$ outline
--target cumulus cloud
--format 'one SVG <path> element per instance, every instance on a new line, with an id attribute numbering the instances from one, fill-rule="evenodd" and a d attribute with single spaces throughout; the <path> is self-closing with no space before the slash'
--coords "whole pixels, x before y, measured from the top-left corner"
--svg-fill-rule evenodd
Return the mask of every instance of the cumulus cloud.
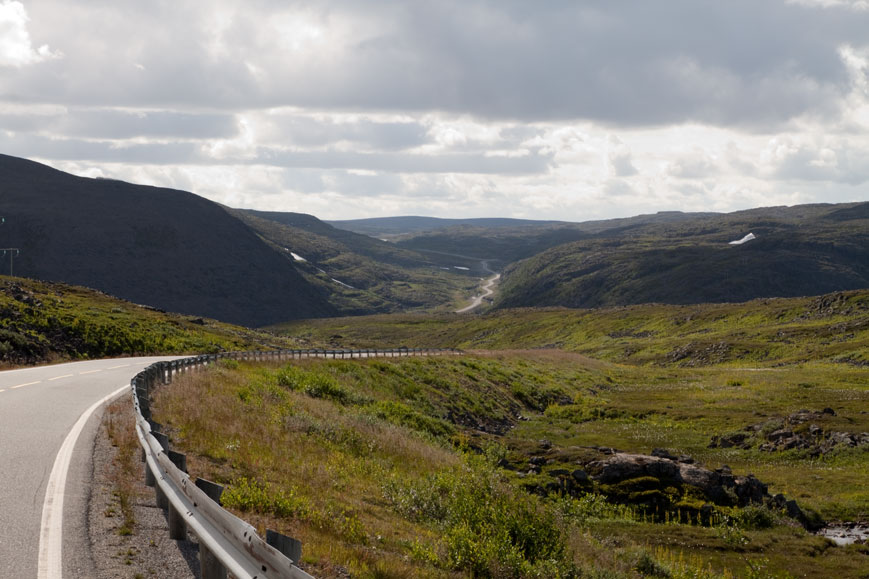
<path id="1" fill-rule="evenodd" d="M 50 49 L 48 45 L 42 45 L 37 48 L 33 47 L 27 25 L 29 20 L 28 16 L 23 4 L 17 1 L 3 0 L 0 4 L 0 67 L 21 67 L 47 60 L 62 57 L 61 53 Z"/>
<path id="2" fill-rule="evenodd" d="M 622 142 L 619 138 L 613 135 L 609 135 L 607 139 L 607 158 L 610 170 L 615 177 L 627 177 L 638 174 L 638 172 L 632 161 L 632 155 L 629 147 Z"/>
<path id="3" fill-rule="evenodd" d="M 663 210 L 733 210 L 758 204 L 866 199 L 861 187 L 869 178 L 869 15 L 864 0 L 677 0 L 595 3 L 555 0 L 534 4 L 512 0 L 445 0 L 434 2 L 385 0 L 259 1 L 232 0 L 156 2 L 70 2 L 51 0 L 29 3 L 0 0 L 0 151 L 48 161 L 68 170 L 192 190 L 227 204 L 270 210 L 307 211 L 328 219 L 403 213 L 585 219 Z M 63 48 L 64 58 L 50 48 L 35 48 L 45 39 Z"/>

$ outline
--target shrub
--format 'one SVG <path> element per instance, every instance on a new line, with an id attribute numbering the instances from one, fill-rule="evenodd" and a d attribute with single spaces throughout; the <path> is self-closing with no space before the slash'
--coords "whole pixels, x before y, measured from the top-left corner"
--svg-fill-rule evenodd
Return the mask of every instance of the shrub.
<path id="1" fill-rule="evenodd" d="M 243 512 L 254 512 L 264 514 L 269 514 L 279 517 L 286 517 L 303 516 L 310 510 L 308 501 L 303 497 L 298 496 L 294 488 L 288 490 L 276 489 L 268 483 L 263 483 L 243 477 L 234 481 L 225 491 L 220 499 L 224 506 L 237 509 Z"/>
<path id="2" fill-rule="evenodd" d="M 415 482 L 404 483 L 393 480 L 383 486 L 384 495 L 398 512 L 411 519 L 435 524 L 443 533 L 449 564 L 456 569 L 469 572 L 475 576 L 570 576 L 575 570 L 567 559 L 564 538 L 553 509 L 538 498 L 508 486 L 491 467 L 478 457 L 469 457 L 469 465 L 459 470 L 437 473 Z"/>
<path id="3" fill-rule="evenodd" d="M 748 506 L 734 512 L 731 517 L 735 525 L 744 530 L 755 530 L 771 528 L 776 522 L 776 518 L 773 512 L 766 507 L 754 506 Z"/>
<path id="4" fill-rule="evenodd" d="M 428 416 L 414 410 L 404 403 L 391 401 L 378 401 L 372 408 L 374 414 L 378 417 L 398 425 L 407 427 L 417 431 L 427 433 L 437 437 L 447 437 L 453 434 L 454 428 L 444 420 Z"/>

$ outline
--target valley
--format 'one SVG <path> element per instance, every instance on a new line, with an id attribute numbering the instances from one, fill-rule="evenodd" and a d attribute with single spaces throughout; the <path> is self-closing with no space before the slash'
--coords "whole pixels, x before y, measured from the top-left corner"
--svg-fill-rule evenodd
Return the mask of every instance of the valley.
<path id="1" fill-rule="evenodd" d="M 672 212 L 585 223 L 399 218 L 327 223 L 304 213 L 261 212 L 223 207 L 188 193 L 70 176 L 37 164 L 3 157 L 0 235 L 21 250 L 14 277 L 0 275 L 0 364 L 7 368 L 85 359 L 280 349 L 459 348 L 459 355 L 353 360 L 308 359 L 285 363 L 222 361 L 158 391 L 152 407 L 174 446 L 187 454 L 190 473 L 225 485 L 224 505 L 258 528 L 272 528 L 303 541 L 303 567 L 317 577 L 641 577 L 701 578 L 831 576 L 862 578 L 869 554 L 864 541 L 837 544 L 817 532 L 861 528 L 869 519 L 869 255 L 869 203 L 764 208 L 729 214 Z M 137 522 L 127 513 L 123 525 L 135 554 Z M 137 487 L 114 477 L 118 493 Z"/>

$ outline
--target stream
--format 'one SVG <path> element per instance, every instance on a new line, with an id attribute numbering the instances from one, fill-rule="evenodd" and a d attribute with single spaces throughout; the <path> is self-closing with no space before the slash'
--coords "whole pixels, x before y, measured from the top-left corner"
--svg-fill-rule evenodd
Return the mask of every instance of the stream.
<path id="1" fill-rule="evenodd" d="M 842 523 L 830 525 L 820 530 L 817 534 L 830 539 L 838 545 L 845 545 L 852 544 L 856 542 L 865 542 L 869 537 L 869 524 L 865 523 Z"/>

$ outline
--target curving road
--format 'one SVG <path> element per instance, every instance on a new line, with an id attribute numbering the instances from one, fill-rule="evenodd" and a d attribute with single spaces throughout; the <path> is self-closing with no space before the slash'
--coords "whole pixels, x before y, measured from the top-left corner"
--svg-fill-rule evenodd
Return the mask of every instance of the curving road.
<path id="1" fill-rule="evenodd" d="M 501 276 L 500 274 L 489 268 L 487 261 L 481 261 L 482 268 L 486 271 L 495 275 L 485 280 L 481 288 L 483 293 L 481 295 L 472 297 L 472 303 L 464 308 L 455 311 L 455 313 L 467 313 L 481 306 L 482 303 L 485 298 L 490 296 L 494 293 L 493 286 L 497 283 Z"/>
<path id="2" fill-rule="evenodd" d="M 102 402 L 128 391 L 131 377 L 155 361 L 173 358 L 157 358 L 130 358 L 80 362 L 0 372 L 0 577 L 54 579 L 90 576 L 91 567 L 86 526 L 87 499 L 89 494 L 92 447 L 102 409 Z"/>

